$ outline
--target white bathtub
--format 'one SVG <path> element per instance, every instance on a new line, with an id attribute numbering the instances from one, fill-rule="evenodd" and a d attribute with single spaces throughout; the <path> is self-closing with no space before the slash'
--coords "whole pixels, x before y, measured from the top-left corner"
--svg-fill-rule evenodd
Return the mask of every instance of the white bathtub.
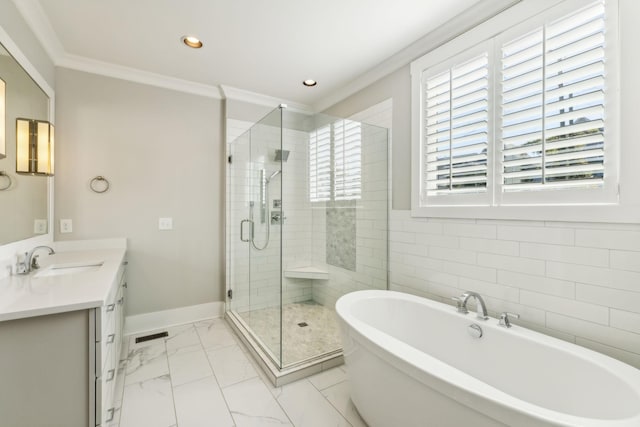
<path id="1" fill-rule="evenodd" d="M 451 306 L 411 295 L 390 291 L 360 291 L 341 296 L 336 305 L 342 328 L 345 361 L 349 380 L 352 401 L 370 427 L 455 427 L 512 426 L 640 427 L 640 371 L 614 359 L 578 346 L 517 326 L 510 328 L 499 327 L 497 319 L 477 320 L 475 312 L 460 314 Z M 479 324 L 483 330 L 482 338 L 474 338 L 466 331 L 471 323 Z"/>

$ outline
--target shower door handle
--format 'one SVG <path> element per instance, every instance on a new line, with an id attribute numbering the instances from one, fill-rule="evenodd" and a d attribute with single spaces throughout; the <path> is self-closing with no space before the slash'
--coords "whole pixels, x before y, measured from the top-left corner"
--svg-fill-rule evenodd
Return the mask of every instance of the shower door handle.
<path id="1" fill-rule="evenodd" d="M 253 221 L 248 219 L 245 219 L 240 222 L 240 240 L 243 242 L 250 242 L 250 239 L 253 232 Z M 251 236 L 247 239 L 244 238 L 244 229 L 245 229 L 244 225 L 245 223 L 249 223 L 250 235 Z"/>

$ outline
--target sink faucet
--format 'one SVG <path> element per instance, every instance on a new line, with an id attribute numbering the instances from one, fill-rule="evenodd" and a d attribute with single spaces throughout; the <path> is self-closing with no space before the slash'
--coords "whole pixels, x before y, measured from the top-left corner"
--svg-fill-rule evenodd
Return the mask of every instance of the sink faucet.
<path id="1" fill-rule="evenodd" d="M 34 255 L 37 250 L 42 249 L 46 249 L 49 251 L 49 255 L 55 254 L 55 251 L 51 247 L 47 246 L 37 246 L 28 252 L 24 252 L 26 253 L 22 262 L 18 262 L 17 267 L 17 274 L 27 274 L 36 269 L 40 267 L 37 260 L 38 255 Z"/>
<path id="2" fill-rule="evenodd" d="M 482 297 L 478 293 L 471 291 L 467 291 L 461 295 L 460 300 L 460 306 L 459 311 L 461 311 L 460 308 L 463 309 L 463 312 L 467 312 L 466 306 L 469 299 L 473 297 L 476 301 L 477 309 L 477 319 L 488 320 L 488 315 L 485 303 Z"/>

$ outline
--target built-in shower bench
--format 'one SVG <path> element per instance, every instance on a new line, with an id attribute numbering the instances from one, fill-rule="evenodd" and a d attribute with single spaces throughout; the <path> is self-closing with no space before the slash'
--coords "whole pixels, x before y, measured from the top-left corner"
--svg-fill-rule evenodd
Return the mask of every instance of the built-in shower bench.
<path id="1" fill-rule="evenodd" d="M 305 266 L 303 267 L 288 268 L 284 270 L 284 277 L 289 278 L 309 279 L 322 280 L 329 280 L 329 274 L 327 270 L 320 267 L 314 266 Z"/>

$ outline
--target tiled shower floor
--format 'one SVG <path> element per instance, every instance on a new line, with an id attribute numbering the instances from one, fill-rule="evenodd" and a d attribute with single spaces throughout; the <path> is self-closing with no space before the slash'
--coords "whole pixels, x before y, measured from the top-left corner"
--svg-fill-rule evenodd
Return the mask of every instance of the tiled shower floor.
<path id="1" fill-rule="evenodd" d="M 302 427 L 319 426 L 365 426 L 349 399 L 347 378 L 343 367 L 337 367 L 281 387 L 273 387 L 252 360 L 223 319 L 211 320 L 164 329 L 169 332 L 169 337 L 135 344 L 135 336 L 129 337 L 127 357 L 121 363 L 117 381 L 117 409 L 114 421 L 107 427 L 162 427 L 291 426 Z"/>
<path id="2" fill-rule="evenodd" d="M 310 301 L 299 303 L 284 304 L 282 312 L 282 361 L 284 366 L 298 362 L 321 354 L 340 349 L 342 345 L 338 323 L 335 311 Z M 267 308 L 248 312 L 240 313 L 240 316 L 276 357 L 279 357 L 280 329 L 280 308 Z"/>

